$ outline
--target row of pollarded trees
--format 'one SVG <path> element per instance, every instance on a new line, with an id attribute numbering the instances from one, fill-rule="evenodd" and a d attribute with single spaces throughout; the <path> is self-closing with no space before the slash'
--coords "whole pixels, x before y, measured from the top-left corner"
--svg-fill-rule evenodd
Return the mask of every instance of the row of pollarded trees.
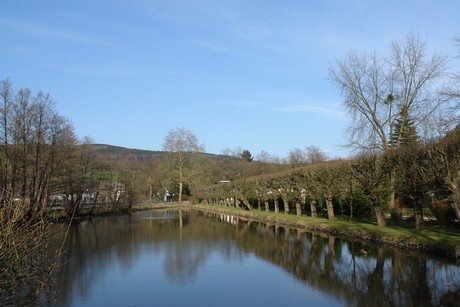
<path id="1" fill-rule="evenodd" d="M 255 204 L 268 208 L 268 202 L 273 203 L 277 212 L 279 200 L 283 202 L 285 212 L 289 212 L 290 207 L 296 207 L 296 214 L 301 214 L 301 207 L 307 205 L 312 217 L 318 217 L 317 202 L 325 203 L 324 209 L 330 219 L 334 218 L 337 210 L 352 217 L 367 212 L 372 212 L 380 226 L 386 226 L 385 214 L 390 212 L 389 201 L 393 192 L 400 203 L 413 208 L 416 228 L 420 230 L 424 227 L 423 216 L 423 207 L 433 208 L 439 204 L 449 205 L 445 211 L 455 212 L 457 220 L 460 220 L 460 199 L 458 189 L 458 173 L 460 169 L 460 129 L 456 129 L 438 142 L 424 145 L 413 143 L 379 154 L 371 154 L 363 155 L 351 160 L 343 160 L 327 162 L 273 175 L 255 177 L 226 184 L 214 185 L 195 192 L 195 196 L 203 202 L 227 205 L 243 205 L 252 210 Z"/>

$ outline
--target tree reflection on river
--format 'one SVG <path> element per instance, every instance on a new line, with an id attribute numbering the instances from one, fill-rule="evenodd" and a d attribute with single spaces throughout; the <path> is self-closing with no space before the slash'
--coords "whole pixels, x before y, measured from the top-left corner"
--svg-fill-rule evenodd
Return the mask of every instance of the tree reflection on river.
<path id="1" fill-rule="evenodd" d="M 247 221 L 230 216 L 190 211 L 157 211 L 129 216 L 100 218 L 80 221 L 72 226 L 65 244 L 67 251 L 62 258 L 62 268 L 58 275 L 56 287 L 59 292 L 55 302 L 51 297 L 47 297 L 48 304 L 61 306 L 150 305 L 239 306 L 243 305 L 260 306 L 340 305 L 357 306 L 450 306 L 460 303 L 460 267 L 452 263 L 422 256 L 322 235 L 253 221 Z M 54 246 L 61 244 L 58 238 Z"/>

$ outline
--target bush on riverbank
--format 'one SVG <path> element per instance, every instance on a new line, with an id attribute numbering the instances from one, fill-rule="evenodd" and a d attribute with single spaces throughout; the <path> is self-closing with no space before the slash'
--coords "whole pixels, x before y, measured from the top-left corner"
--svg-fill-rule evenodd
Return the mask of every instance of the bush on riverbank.
<path id="1" fill-rule="evenodd" d="M 52 273 L 57 267 L 57 257 L 61 250 L 50 252 L 47 245 L 54 235 L 51 229 L 51 223 L 47 218 L 33 219 L 27 219 L 25 212 L 20 205 L 10 202 L 2 205 L 0 209 L 0 299 L 1 305 L 28 305 L 34 302 L 43 290 L 50 286 L 51 282 L 50 278 Z"/>

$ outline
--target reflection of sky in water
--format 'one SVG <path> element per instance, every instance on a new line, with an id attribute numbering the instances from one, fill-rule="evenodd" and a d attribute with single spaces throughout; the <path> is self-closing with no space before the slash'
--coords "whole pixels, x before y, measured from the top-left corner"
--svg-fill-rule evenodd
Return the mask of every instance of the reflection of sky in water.
<path id="1" fill-rule="evenodd" d="M 89 223 L 81 223 L 72 234 L 72 251 L 69 258 L 68 275 L 64 277 L 69 288 L 63 291 L 62 300 L 72 306 L 279 306 L 334 306 L 372 303 L 376 299 L 389 299 L 398 306 L 405 302 L 414 303 L 419 299 L 439 302 L 447 291 L 457 291 L 460 287 L 460 267 L 432 259 L 427 259 L 390 250 L 386 250 L 338 239 L 331 240 L 324 236 L 315 236 L 315 243 L 313 247 L 313 236 L 294 229 L 287 231 L 281 227 L 267 226 L 256 222 L 250 223 L 228 218 L 212 219 L 192 214 L 182 214 L 180 220 L 178 214 L 167 212 L 158 215 L 150 213 L 126 217 L 97 219 Z M 429 296 L 418 295 L 429 289 Z M 359 251 L 363 249 L 367 250 L 366 256 Z"/>
<path id="2" fill-rule="evenodd" d="M 313 306 L 339 306 L 339 302 L 326 296 L 319 291 L 307 287 L 280 268 L 255 257 L 252 253 L 239 252 L 240 256 L 235 259 L 226 257 L 220 249 L 223 244 L 216 244 L 213 250 L 209 251 L 194 276 L 181 276 L 186 278 L 182 281 L 178 271 L 179 279 L 168 279 L 165 268 L 167 243 L 156 246 L 144 246 L 128 270 L 125 263 L 115 261 L 104 271 L 97 283 L 93 284 L 88 293 L 87 299 L 74 302 L 74 306 L 226 306 L 239 306 L 243 305 L 252 306 L 303 306 L 307 304 Z M 272 295 L 278 291 L 281 295 Z"/>

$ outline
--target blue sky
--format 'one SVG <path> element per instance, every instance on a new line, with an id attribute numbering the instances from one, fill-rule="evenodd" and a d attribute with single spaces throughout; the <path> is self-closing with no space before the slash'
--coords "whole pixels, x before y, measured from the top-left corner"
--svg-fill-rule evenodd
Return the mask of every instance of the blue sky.
<path id="1" fill-rule="evenodd" d="M 314 145 L 323 148 L 330 157 L 343 156 L 348 152 L 342 148 L 347 121 L 338 90 L 328 79 L 328 67 L 349 50 L 386 50 L 393 39 L 400 40 L 412 32 L 418 33 L 430 49 L 456 55 L 459 49 L 452 40 L 460 35 L 460 1 L 409 0 L 405 1 L 332 1 L 188 0 L 97 0 L 61 1 L 55 0 L 1 0 L 0 5 L 0 79 L 11 78 L 14 88 L 29 87 L 34 93 L 40 90 L 47 92 L 56 100 L 58 112 L 71 120 L 79 137 L 90 136 L 95 142 L 142 149 L 161 150 L 164 137 L 171 128 L 184 127 L 192 131 L 211 153 L 220 153 L 224 148 L 245 147 L 255 155 L 262 150 L 284 158 L 289 150 Z M 458 61 L 450 64 L 458 67 Z"/>

